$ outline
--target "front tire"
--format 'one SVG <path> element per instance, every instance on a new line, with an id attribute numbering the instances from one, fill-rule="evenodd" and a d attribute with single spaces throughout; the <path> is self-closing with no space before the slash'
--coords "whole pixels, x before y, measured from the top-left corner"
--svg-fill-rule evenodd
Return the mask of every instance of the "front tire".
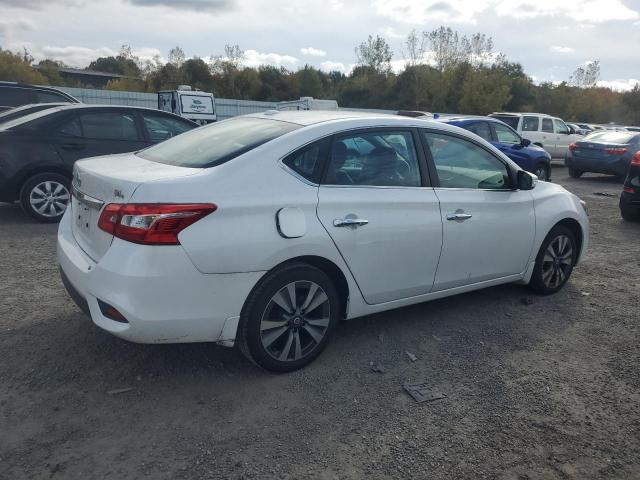
<path id="1" fill-rule="evenodd" d="M 570 177 L 575 178 L 580 178 L 583 174 L 584 172 L 580 170 L 573 168 L 569 168 L 568 171 Z"/>
<path id="2" fill-rule="evenodd" d="M 555 293 L 562 289 L 569 279 L 578 256 L 577 244 L 575 236 L 570 229 L 562 225 L 558 225 L 551 230 L 543 242 L 537 256 L 534 269 L 530 283 L 530 287 L 539 294 L 547 295 Z"/>
<path id="3" fill-rule="evenodd" d="M 340 299 L 335 287 L 327 275 L 319 269 L 306 264 L 296 263 L 279 268 L 266 275 L 250 295 L 243 309 L 238 337 L 238 345 L 243 354 L 261 367 L 274 372 L 288 372 L 302 368 L 315 359 L 327 345 L 340 318 Z"/>
<path id="4" fill-rule="evenodd" d="M 24 211 L 30 216 L 36 220 L 43 223 L 55 223 L 60 221 L 71 199 L 69 178 L 57 173 L 40 173 L 29 178 L 23 185 L 20 192 L 20 203 Z"/>
<path id="5" fill-rule="evenodd" d="M 545 181 L 550 181 L 550 168 L 549 166 L 544 164 L 545 163 L 538 163 L 540 164 L 536 165 L 534 173 L 540 180 Z"/>

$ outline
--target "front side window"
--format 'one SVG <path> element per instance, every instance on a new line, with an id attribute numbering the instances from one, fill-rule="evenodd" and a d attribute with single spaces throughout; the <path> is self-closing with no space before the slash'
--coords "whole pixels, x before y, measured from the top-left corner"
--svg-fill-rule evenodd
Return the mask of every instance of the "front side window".
<path id="1" fill-rule="evenodd" d="M 63 102 L 65 103 L 69 103 L 68 99 L 62 95 L 51 92 L 45 91 L 36 91 L 36 99 L 37 103 L 59 103 Z"/>
<path id="2" fill-rule="evenodd" d="M 22 88 L 2 87 L 0 90 L 0 106 L 9 107 L 14 107 L 23 105 L 31 103 L 30 91 L 26 89 Z"/>
<path id="3" fill-rule="evenodd" d="M 422 131 L 423 138 L 430 151 L 438 176 L 441 188 L 485 189 L 496 190 L 508 188 L 510 184 L 508 167 L 504 163 L 480 146 L 461 138 L 445 134 Z"/>
<path id="4" fill-rule="evenodd" d="M 533 131 L 537 132 L 539 129 L 540 121 L 539 117 L 535 116 L 524 116 L 523 118 L 523 122 L 522 131 Z"/>
<path id="5" fill-rule="evenodd" d="M 560 134 L 569 134 L 569 129 L 566 124 L 562 121 L 557 119 L 553 119 L 555 129 L 555 133 Z"/>
<path id="6" fill-rule="evenodd" d="M 139 137 L 135 122 L 135 118 L 133 114 L 117 112 L 93 112 L 79 115 L 85 138 L 111 140 L 138 140 Z"/>
<path id="7" fill-rule="evenodd" d="M 150 140 L 155 143 L 162 141 L 190 130 L 195 127 L 189 123 L 168 116 L 144 112 L 143 117 L 145 126 L 149 135 Z"/>
<path id="8" fill-rule="evenodd" d="M 197 128 L 137 153 L 140 157 L 153 161 L 170 165 L 197 168 L 209 168 L 223 163 L 250 151 L 285 134 L 302 127 L 297 124 L 272 119 L 260 118 L 245 118 L 239 117 Z"/>
<path id="9" fill-rule="evenodd" d="M 465 129 L 474 133 L 484 139 L 488 141 L 492 141 L 492 137 L 490 128 L 487 122 L 478 122 L 466 126 Z"/>
<path id="10" fill-rule="evenodd" d="M 542 121 L 542 132 L 549 133 L 554 133 L 553 123 L 552 119 L 548 118 L 543 118 Z"/>
<path id="11" fill-rule="evenodd" d="M 494 123 L 494 126 L 498 142 L 502 143 L 511 144 L 520 144 L 521 140 L 519 136 L 509 128 L 507 126 L 496 123 Z"/>
<path id="12" fill-rule="evenodd" d="M 338 136 L 333 144 L 330 161 L 324 183 L 332 185 L 387 186 L 417 187 L 421 186 L 421 179 L 416 148 L 411 131 L 378 130 L 369 132 L 363 132 L 353 135 Z"/>
<path id="13" fill-rule="evenodd" d="M 291 154 L 284 159 L 283 163 L 295 172 L 313 183 L 319 183 L 319 178 L 321 174 L 323 165 L 327 155 L 331 139 L 327 138 L 313 143 Z"/>

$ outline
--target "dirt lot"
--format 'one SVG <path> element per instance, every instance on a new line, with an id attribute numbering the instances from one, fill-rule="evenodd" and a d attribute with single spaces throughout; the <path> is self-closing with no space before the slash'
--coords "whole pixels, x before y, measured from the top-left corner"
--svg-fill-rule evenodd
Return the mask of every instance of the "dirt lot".
<path id="1" fill-rule="evenodd" d="M 55 226 L 34 224 L 16 206 L 0 205 L 0 479 L 242 478 L 430 478 L 569 479 L 640 478 L 640 337 L 638 303 L 640 292 L 640 224 L 623 223 L 616 205 L 621 185 L 610 177 L 588 176 L 578 180 L 569 179 L 564 168 L 554 168 L 554 178 L 589 202 L 592 224 L 591 250 L 564 290 L 554 297 L 537 297 L 521 286 L 503 286 L 342 323 L 334 341 L 316 362 L 301 372 L 277 376 L 257 369 L 232 349 L 209 345 L 147 346 L 127 343 L 102 332 L 77 310 L 60 285 L 55 259 Z M 404 382 L 427 382 L 448 396 L 433 403 L 417 404 L 401 390 Z M 381 362 L 386 372 L 372 372 L 369 362 Z M 133 389 L 120 395 L 107 392 L 124 387 Z M 404 351 L 414 352 L 418 360 L 412 363 Z M 612 193 L 615 197 L 595 196 L 594 192 Z"/>

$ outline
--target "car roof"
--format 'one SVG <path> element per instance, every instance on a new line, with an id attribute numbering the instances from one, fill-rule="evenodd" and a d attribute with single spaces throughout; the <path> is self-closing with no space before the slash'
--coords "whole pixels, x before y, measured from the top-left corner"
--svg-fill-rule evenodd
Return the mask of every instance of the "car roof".
<path id="1" fill-rule="evenodd" d="M 532 112 L 494 112 L 490 115 L 505 115 L 518 117 L 523 116 L 537 116 L 553 118 L 559 118 L 548 114 Z"/>
<path id="2" fill-rule="evenodd" d="M 351 111 L 346 110 L 330 111 L 317 110 L 309 111 L 287 111 L 269 110 L 264 112 L 247 115 L 244 117 L 263 118 L 288 122 L 297 124 L 303 126 L 307 126 L 319 123 L 351 119 L 382 119 L 392 121 L 395 119 L 399 119 L 404 122 L 415 119 L 408 117 L 382 113 Z"/>

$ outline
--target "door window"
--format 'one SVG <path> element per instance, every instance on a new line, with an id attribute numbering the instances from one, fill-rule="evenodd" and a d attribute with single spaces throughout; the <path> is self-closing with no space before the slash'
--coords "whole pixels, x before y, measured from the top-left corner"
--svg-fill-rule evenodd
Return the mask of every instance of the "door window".
<path id="1" fill-rule="evenodd" d="M 30 91 L 26 89 L 22 88 L 0 87 L 0 106 L 10 107 L 14 107 L 23 105 L 31 103 L 31 98 Z"/>
<path id="2" fill-rule="evenodd" d="M 533 131 L 537 132 L 539 129 L 540 122 L 539 117 L 535 116 L 524 116 L 523 118 L 523 122 L 522 131 Z"/>
<path id="3" fill-rule="evenodd" d="M 386 186 L 421 187 L 421 179 L 416 148 L 411 131 L 377 130 L 369 132 L 362 132 L 357 134 L 340 136 L 336 138 L 332 150 L 331 159 L 324 183 L 335 185 Z"/>
<path id="4" fill-rule="evenodd" d="M 119 112 L 94 112 L 80 115 L 80 119 L 84 133 L 84 136 L 88 138 L 110 140 L 139 140 L 140 137 L 136 127 L 134 114 Z"/>
<path id="5" fill-rule="evenodd" d="M 461 138 L 444 134 L 422 131 L 423 139 L 428 146 L 435 165 L 441 188 L 487 189 L 508 189 L 510 184 L 508 168 L 503 162 L 478 145 Z"/>
<path id="6" fill-rule="evenodd" d="M 284 164 L 306 179 L 314 183 L 318 183 L 327 155 L 330 139 L 324 139 L 307 146 L 291 154 L 283 160 Z"/>
<path id="7" fill-rule="evenodd" d="M 490 128 L 487 122 L 478 122 L 469 125 L 465 127 L 467 130 L 472 132 L 484 139 L 488 141 L 492 141 L 492 137 Z"/>
<path id="8" fill-rule="evenodd" d="M 44 91 L 39 91 L 39 90 L 35 92 L 36 96 L 37 103 L 61 103 L 59 102 L 69 103 L 69 100 L 65 97 L 61 95 L 52 92 Z"/>
<path id="9" fill-rule="evenodd" d="M 552 119 L 548 118 L 543 118 L 542 121 L 542 132 L 549 133 L 554 133 L 553 124 L 553 123 Z"/>
<path id="10" fill-rule="evenodd" d="M 185 132 L 195 127 L 189 123 L 168 116 L 149 113 L 143 113 L 144 123 L 148 133 L 150 141 L 154 143 L 162 141 Z"/>
<path id="11" fill-rule="evenodd" d="M 520 144 L 521 140 L 519 136 L 509 128 L 506 126 L 498 123 L 494 123 L 494 126 L 498 142 L 502 143 L 511 144 Z"/>
<path id="12" fill-rule="evenodd" d="M 67 136 L 82 137 L 82 131 L 79 119 L 75 116 L 71 119 L 70 119 L 63 123 L 54 130 L 54 133 L 63 136 Z"/>
<path id="13" fill-rule="evenodd" d="M 565 123 L 561 120 L 557 119 L 553 119 L 553 121 L 555 129 L 555 133 L 560 134 L 569 134 L 569 129 Z"/>

